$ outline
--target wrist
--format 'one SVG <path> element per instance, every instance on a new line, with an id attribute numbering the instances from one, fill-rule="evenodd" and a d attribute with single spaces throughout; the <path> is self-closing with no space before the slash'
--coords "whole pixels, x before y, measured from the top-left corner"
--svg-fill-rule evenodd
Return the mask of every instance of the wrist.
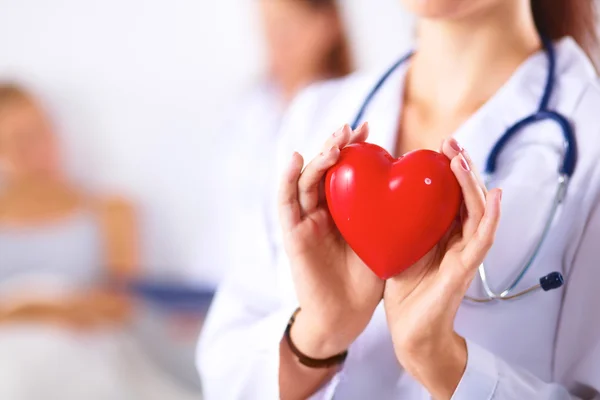
<path id="1" fill-rule="evenodd" d="M 298 350 L 310 358 L 319 359 L 325 359 L 346 352 L 353 340 L 347 337 L 339 330 L 327 327 L 312 320 L 308 314 L 301 311 L 296 315 L 294 324 L 291 326 L 290 337 Z"/>
<path id="2" fill-rule="evenodd" d="M 451 399 L 463 376 L 467 362 L 467 348 L 465 339 L 454 332 L 436 341 L 432 341 L 427 345 L 411 349 L 407 349 L 401 362 L 405 369 L 427 389 L 435 399 Z"/>

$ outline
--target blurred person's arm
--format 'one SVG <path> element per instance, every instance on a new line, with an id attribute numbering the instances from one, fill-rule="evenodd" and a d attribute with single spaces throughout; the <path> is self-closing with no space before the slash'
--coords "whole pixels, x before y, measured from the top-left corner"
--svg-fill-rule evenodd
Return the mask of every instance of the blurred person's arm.
<path id="1" fill-rule="evenodd" d="M 100 202 L 99 207 L 100 222 L 105 245 L 105 255 L 106 275 L 109 279 L 109 285 L 115 285 L 115 290 L 105 290 L 101 288 L 88 298 L 89 302 L 89 307 L 114 322 L 124 322 L 129 319 L 131 312 L 131 305 L 129 299 L 123 295 L 117 295 L 119 289 L 125 289 L 121 285 L 126 285 L 137 277 L 139 273 L 139 249 L 138 245 L 139 235 L 135 211 L 132 205 L 127 201 L 121 198 L 111 198 Z"/>
<path id="2" fill-rule="evenodd" d="M 94 290 L 50 299 L 39 299 L 6 301 L 0 306 L 0 324 L 15 323 L 46 323 L 69 327 L 91 328 L 106 325 L 123 323 L 127 318 L 127 309 L 123 306 L 123 302 L 118 296 L 101 291 Z"/>
<path id="3" fill-rule="evenodd" d="M 131 307 L 129 299 L 122 293 L 123 286 L 136 277 L 138 269 L 138 235 L 134 211 L 132 206 L 123 199 L 110 199 L 99 202 L 97 208 L 104 245 L 104 257 L 106 268 L 105 274 L 108 278 L 108 286 L 101 282 L 96 286 L 87 290 L 81 288 L 79 292 L 53 299 L 38 299 L 14 301 L 3 301 L 4 305 L 0 309 L 0 323 L 13 322 L 55 322 L 60 324 L 73 325 L 96 326 L 122 324 L 128 321 L 131 313 Z"/>
<path id="4" fill-rule="evenodd" d="M 139 263 L 138 235 L 139 235 L 135 213 L 133 206 L 125 200 L 120 198 L 111 198 L 101 202 L 99 212 L 102 232 L 105 245 L 105 260 L 107 268 L 106 274 L 116 280 L 127 280 L 136 277 L 138 273 Z"/>

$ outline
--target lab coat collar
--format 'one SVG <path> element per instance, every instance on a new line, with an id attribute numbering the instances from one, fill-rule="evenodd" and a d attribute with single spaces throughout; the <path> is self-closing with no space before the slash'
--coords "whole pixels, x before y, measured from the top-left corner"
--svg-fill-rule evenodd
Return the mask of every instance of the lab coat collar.
<path id="1" fill-rule="evenodd" d="M 547 77 L 548 65 L 547 55 L 545 51 L 541 50 L 528 58 L 515 72 L 512 76 L 489 101 L 485 104 L 453 134 L 458 142 L 468 144 L 468 150 L 477 168 L 483 170 L 487 158 L 493 147 L 509 128 L 519 121 L 536 112 L 544 92 Z M 574 108 L 579 96 L 577 95 L 596 74 L 592 64 L 583 51 L 572 38 L 567 37 L 555 43 L 556 63 L 556 70 L 554 90 L 550 99 L 549 107 L 555 109 L 559 92 L 569 91 L 560 95 L 561 101 L 561 113 L 567 114 Z M 548 140 L 555 140 L 555 137 L 549 137 Z"/>
<path id="2" fill-rule="evenodd" d="M 545 51 L 540 51 L 527 59 L 491 99 L 485 104 L 453 134 L 459 143 L 468 143 L 468 149 L 476 166 L 481 170 L 491 149 L 508 128 L 521 119 L 536 112 L 543 94 L 548 66 L 547 57 Z M 371 128 L 371 136 L 369 141 L 377 144 L 392 152 L 395 146 L 398 123 L 401 117 L 402 99 L 406 74 L 408 66 L 408 61 L 394 72 L 372 101 L 365 114 L 365 121 L 369 121 Z M 556 59 L 556 78 L 555 91 L 563 90 L 561 83 L 564 77 L 573 77 L 575 81 L 570 81 L 568 90 L 573 90 L 573 84 L 577 82 L 588 82 L 596 76 L 593 65 L 583 51 L 572 38 L 568 37 L 555 43 Z M 374 77 L 373 82 L 376 82 L 379 77 Z M 551 97 L 550 106 L 554 103 Z"/>

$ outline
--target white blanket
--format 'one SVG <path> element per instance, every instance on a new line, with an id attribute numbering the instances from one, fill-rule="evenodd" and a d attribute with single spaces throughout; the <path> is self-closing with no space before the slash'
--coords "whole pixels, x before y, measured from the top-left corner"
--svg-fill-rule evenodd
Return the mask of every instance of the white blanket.
<path id="1" fill-rule="evenodd" d="M 123 333 L 113 332 L 91 333 L 80 333 L 39 325 L 15 325 L 0 327 L 0 399 L 13 400 L 195 400 L 202 398 L 197 394 L 189 393 L 175 383 L 150 360 L 132 338 Z"/>

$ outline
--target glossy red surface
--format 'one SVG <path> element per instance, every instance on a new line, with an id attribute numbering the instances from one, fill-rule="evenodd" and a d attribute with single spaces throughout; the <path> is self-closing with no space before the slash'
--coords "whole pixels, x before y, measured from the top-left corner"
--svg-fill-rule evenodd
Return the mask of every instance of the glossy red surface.
<path id="1" fill-rule="evenodd" d="M 338 163 L 327 172 L 325 187 L 328 206 L 335 223 L 344 238 L 361 259 L 382 279 L 387 279 L 400 273 L 415 263 L 437 244 L 450 227 L 459 210 L 461 202 L 461 189 L 450 167 L 450 162 L 447 157 L 434 151 L 420 150 L 408 153 L 396 160 L 384 148 L 368 143 L 349 145 L 342 150 Z"/>

